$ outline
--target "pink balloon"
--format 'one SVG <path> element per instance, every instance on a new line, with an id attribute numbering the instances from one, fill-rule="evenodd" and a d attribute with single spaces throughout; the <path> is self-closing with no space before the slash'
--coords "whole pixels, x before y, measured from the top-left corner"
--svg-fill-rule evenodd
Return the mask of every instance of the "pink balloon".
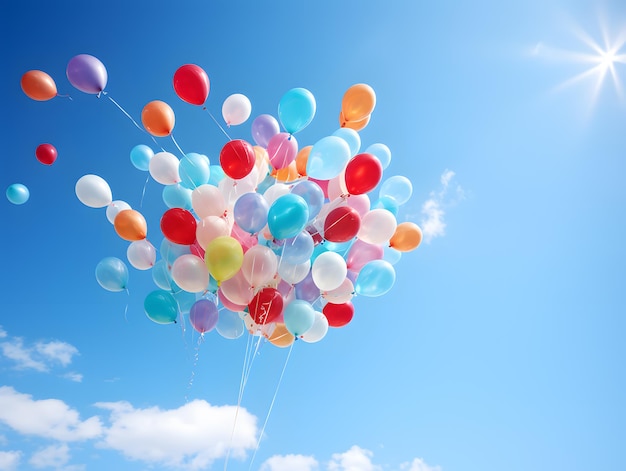
<path id="1" fill-rule="evenodd" d="M 230 235 L 230 228 L 228 222 L 224 218 L 216 216 L 206 216 L 198 222 L 196 229 L 196 237 L 197 241 L 201 247 L 206 248 L 209 243 L 214 239 L 221 236 L 226 236 Z"/>
<path id="2" fill-rule="evenodd" d="M 243 312 L 244 310 L 247 306 L 245 305 L 239 305 L 228 300 L 221 291 L 222 290 L 218 290 L 218 298 L 225 308 L 233 312 Z"/>
<path id="3" fill-rule="evenodd" d="M 360 240 L 356 240 L 349 249 L 346 259 L 347 267 L 349 271 L 358 273 L 365 264 L 371 261 L 382 259 L 384 255 L 384 248 L 380 245 L 370 244 Z"/>
<path id="4" fill-rule="evenodd" d="M 230 302 L 238 306 L 246 306 L 251 301 L 254 294 L 253 289 L 240 270 L 235 276 L 220 283 L 219 293 Z"/>
<path id="5" fill-rule="evenodd" d="M 298 151 L 298 144 L 296 140 L 292 135 L 283 132 L 275 135 L 270 140 L 267 147 L 267 151 L 270 163 L 274 169 L 281 169 L 286 167 L 296 158 Z"/>

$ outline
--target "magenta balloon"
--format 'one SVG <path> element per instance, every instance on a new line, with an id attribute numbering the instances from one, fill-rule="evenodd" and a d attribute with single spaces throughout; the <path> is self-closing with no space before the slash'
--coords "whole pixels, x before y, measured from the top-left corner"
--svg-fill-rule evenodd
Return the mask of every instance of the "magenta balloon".
<path id="1" fill-rule="evenodd" d="M 274 169 L 281 169 L 286 167 L 295 160 L 298 152 L 298 144 L 295 138 L 291 135 L 287 133 L 279 133 L 272 137 L 269 142 L 267 148 L 268 156 L 270 163 Z"/>
<path id="2" fill-rule="evenodd" d="M 87 54 L 79 54 L 71 59 L 67 65 L 66 74 L 71 84 L 76 88 L 86 93 L 95 94 L 101 93 L 105 88 L 108 78 L 107 72 L 105 67 L 101 61 L 95 57 Z"/>
<path id="3" fill-rule="evenodd" d="M 272 137 L 280 132 L 280 127 L 278 121 L 273 116 L 266 114 L 262 114 L 253 121 L 251 128 L 253 138 L 256 144 L 264 148 L 268 146 L 269 142 Z"/>
<path id="4" fill-rule="evenodd" d="M 346 262 L 348 270 L 353 272 L 358 273 L 365 264 L 371 261 L 383 259 L 384 253 L 384 248 L 380 245 L 370 244 L 361 240 L 357 240 L 351 245 L 346 258 Z"/>
<path id="5" fill-rule="evenodd" d="M 209 332 L 216 326 L 218 319 L 218 312 L 217 305 L 213 301 L 206 299 L 200 299 L 194 303 L 190 310 L 189 315 L 190 322 L 195 330 L 201 333 Z"/>

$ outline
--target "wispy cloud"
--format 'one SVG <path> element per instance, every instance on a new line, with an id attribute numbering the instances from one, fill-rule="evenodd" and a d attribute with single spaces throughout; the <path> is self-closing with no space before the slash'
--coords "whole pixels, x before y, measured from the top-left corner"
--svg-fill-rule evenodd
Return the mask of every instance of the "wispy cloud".
<path id="1" fill-rule="evenodd" d="M 48 446 L 34 453 L 29 460 L 29 463 L 35 468 L 48 468 L 63 469 L 63 471 L 78 471 L 78 469 L 84 469 L 84 466 L 74 466 L 68 467 L 67 465 L 71 457 L 69 447 L 66 443 Z"/>
<path id="2" fill-rule="evenodd" d="M 79 373 L 75 372 L 69 372 L 65 374 L 64 373 L 63 377 L 70 380 L 74 382 L 82 382 L 83 379 L 83 375 Z"/>
<path id="3" fill-rule="evenodd" d="M 6 471 L 10 471 L 17 470 L 23 454 L 19 451 L 0 451 L 0 469 Z"/>
<path id="4" fill-rule="evenodd" d="M 314 457 L 310 456 L 294 454 L 287 455 L 275 455 L 266 460 L 261 466 L 260 471 L 316 471 L 319 469 L 319 465 L 317 461 Z"/>
<path id="5" fill-rule="evenodd" d="M 431 466 L 426 463 L 422 458 L 414 458 L 414 460 L 410 462 L 404 463 L 400 466 L 400 471 L 442 471 L 442 468 L 439 466 Z"/>
<path id="6" fill-rule="evenodd" d="M 421 226 L 424 241 L 429 244 L 434 238 L 444 236 L 446 228 L 445 216 L 446 210 L 465 198 L 465 193 L 461 186 L 453 183 L 455 172 L 446 169 L 440 177 L 440 181 L 441 185 L 439 190 L 431 192 L 429 199 L 423 203 L 421 211 L 422 215 Z"/>
<path id="7" fill-rule="evenodd" d="M 345 452 L 333 454 L 328 466 L 328 471 L 378 471 L 382 469 L 381 467 L 373 464 L 371 460 L 374 454 L 370 450 L 364 449 L 356 445 L 355 445 Z"/>

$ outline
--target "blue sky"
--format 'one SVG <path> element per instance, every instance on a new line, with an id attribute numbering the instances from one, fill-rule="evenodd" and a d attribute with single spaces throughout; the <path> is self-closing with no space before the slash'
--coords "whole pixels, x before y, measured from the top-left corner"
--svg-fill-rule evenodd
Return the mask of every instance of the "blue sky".
<path id="1" fill-rule="evenodd" d="M 0 167 L 2 189 L 18 181 L 30 189 L 30 200 L 22 206 L 0 201 L 4 269 L 0 323 L 0 469 L 132 470 L 136 469 L 362 471 L 618 470 L 626 467 L 623 453 L 625 409 L 623 285 L 626 254 L 624 247 L 624 97 L 626 9 L 619 1 L 431 2 L 271 2 L 113 2 L 90 6 L 68 2 L 3 3 L 0 12 L 4 147 Z M 377 103 L 369 125 L 360 132 L 362 147 L 382 142 L 392 150 L 392 161 L 382 176 L 403 175 L 411 180 L 414 194 L 398 213 L 397 221 L 412 221 L 424 228 L 425 240 L 417 250 L 402 255 L 392 290 L 382 297 L 356 296 L 354 321 L 315 343 L 296 342 L 291 351 L 245 336 L 231 341 L 212 331 L 202 341 L 188 324 L 158 325 L 144 315 L 143 298 L 155 288 L 150 272 L 131 269 L 127 294 L 104 291 L 94 277 L 95 266 L 106 256 L 125 258 L 128 243 L 116 235 L 103 210 L 85 207 L 76 197 L 73 186 L 83 174 L 99 174 L 109 183 L 114 197 L 142 210 L 148 224 L 148 239 L 159 248 L 163 187 L 130 163 L 130 150 L 140 143 L 161 150 L 104 96 L 99 99 L 73 88 L 64 74 L 69 59 L 84 52 L 100 59 L 108 71 L 107 94 L 138 121 L 144 104 L 156 99 L 169 103 L 176 116 L 174 137 L 184 151 L 206 154 L 214 165 L 227 138 L 206 113 L 176 97 L 172 84 L 173 73 L 184 63 L 200 64 L 212 83 L 206 106 L 219 121 L 223 101 L 234 92 L 246 95 L 252 103 L 252 118 L 228 131 L 232 137 L 252 141 L 251 124 L 255 115 L 276 113 L 281 96 L 294 87 L 305 87 L 316 97 L 317 111 L 312 124 L 295 136 L 302 147 L 336 132 L 343 93 L 354 83 L 367 83 L 376 91 Z M 48 72 L 65 98 L 36 103 L 21 92 L 20 77 L 32 68 Z M 35 148 L 47 141 L 60 153 L 53 166 L 44 166 L 35 159 Z M 251 347 L 253 356 L 233 432 L 243 367 Z M 177 154 L 171 138 L 157 138 L 158 145 Z M 601 51 L 619 49 L 601 66 Z"/>

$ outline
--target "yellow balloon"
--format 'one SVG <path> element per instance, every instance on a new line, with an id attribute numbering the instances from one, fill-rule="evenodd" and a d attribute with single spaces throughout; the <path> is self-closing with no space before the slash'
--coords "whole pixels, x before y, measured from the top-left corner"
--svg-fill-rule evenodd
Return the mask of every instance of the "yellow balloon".
<path id="1" fill-rule="evenodd" d="M 268 341 L 274 345 L 282 348 L 290 346 L 295 340 L 294 335 L 287 330 L 286 325 L 281 323 L 277 323 L 271 335 L 269 336 Z"/>
<path id="2" fill-rule="evenodd" d="M 218 283 L 232 278 L 241 268 L 243 261 L 243 250 L 240 243 L 232 237 L 228 236 L 221 236 L 215 238 L 207 245 L 205 253 L 205 262 L 209 272 Z"/>

